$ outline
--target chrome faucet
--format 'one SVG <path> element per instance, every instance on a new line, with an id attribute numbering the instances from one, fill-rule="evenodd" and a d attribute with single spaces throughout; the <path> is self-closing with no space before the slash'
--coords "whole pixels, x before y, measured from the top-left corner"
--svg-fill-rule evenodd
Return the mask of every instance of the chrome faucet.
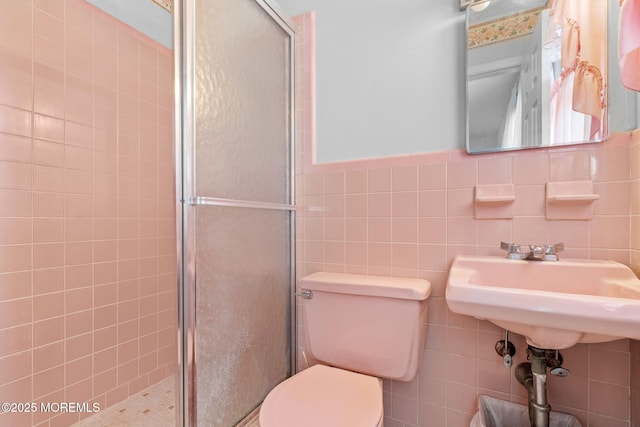
<path id="1" fill-rule="evenodd" d="M 501 242 L 501 248 L 507 251 L 507 259 L 526 260 L 553 261 L 558 261 L 558 257 L 557 253 L 564 249 L 564 243 L 558 243 L 553 245 L 549 244 L 543 246 L 539 245 L 528 245 L 528 250 L 523 251 L 521 245 L 517 244 Z"/>

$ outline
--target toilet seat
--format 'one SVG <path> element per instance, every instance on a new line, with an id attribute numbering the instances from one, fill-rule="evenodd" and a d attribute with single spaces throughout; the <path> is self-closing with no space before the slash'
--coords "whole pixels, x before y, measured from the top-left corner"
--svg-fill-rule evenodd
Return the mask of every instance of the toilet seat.
<path id="1" fill-rule="evenodd" d="M 383 400 L 382 383 L 380 379 L 366 375 L 322 365 L 315 365 L 282 382 L 271 391 L 262 404 L 260 411 L 260 427 L 380 427 L 383 422 Z"/>

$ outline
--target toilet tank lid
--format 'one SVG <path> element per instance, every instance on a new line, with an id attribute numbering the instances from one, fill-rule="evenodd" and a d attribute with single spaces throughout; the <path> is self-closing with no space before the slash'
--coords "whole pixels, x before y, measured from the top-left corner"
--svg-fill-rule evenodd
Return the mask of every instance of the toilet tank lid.
<path id="1" fill-rule="evenodd" d="M 428 298 L 431 292 L 431 284 L 428 280 L 407 278 L 376 276 L 342 273 L 318 272 L 310 275 L 306 276 L 301 279 L 301 288 L 305 290 L 330 292 L 357 295 L 382 297 L 415 300 L 424 300 Z"/>

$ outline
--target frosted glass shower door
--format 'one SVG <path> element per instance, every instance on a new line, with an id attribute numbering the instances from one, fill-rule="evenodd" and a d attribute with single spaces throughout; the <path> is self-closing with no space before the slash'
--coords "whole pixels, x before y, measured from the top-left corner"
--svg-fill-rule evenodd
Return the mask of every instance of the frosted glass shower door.
<path id="1" fill-rule="evenodd" d="M 188 39 L 183 57 L 186 90 L 183 103 L 183 211 L 184 279 L 183 326 L 188 333 L 183 333 L 183 370 L 188 401 L 184 403 L 188 414 L 185 425 L 232 427 L 260 404 L 269 391 L 291 373 L 291 348 L 294 208 L 292 195 L 293 31 L 289 21 L 264 0 L 184 0 L 182 36 Z"/>

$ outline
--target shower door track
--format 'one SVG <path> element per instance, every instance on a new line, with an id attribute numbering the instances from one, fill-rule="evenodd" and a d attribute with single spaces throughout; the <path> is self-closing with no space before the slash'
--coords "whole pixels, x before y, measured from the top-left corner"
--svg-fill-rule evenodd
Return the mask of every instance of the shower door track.
<path id="1" fill-rule="evenodd" d="M 218 206 L 235 207 L 272 210 L 295 211 L 296 205 L 265 202 L 234 199 L 207 197 L 192 197 L 187 200 L 186 203 L 192 206 L 203 205 Z"/>

